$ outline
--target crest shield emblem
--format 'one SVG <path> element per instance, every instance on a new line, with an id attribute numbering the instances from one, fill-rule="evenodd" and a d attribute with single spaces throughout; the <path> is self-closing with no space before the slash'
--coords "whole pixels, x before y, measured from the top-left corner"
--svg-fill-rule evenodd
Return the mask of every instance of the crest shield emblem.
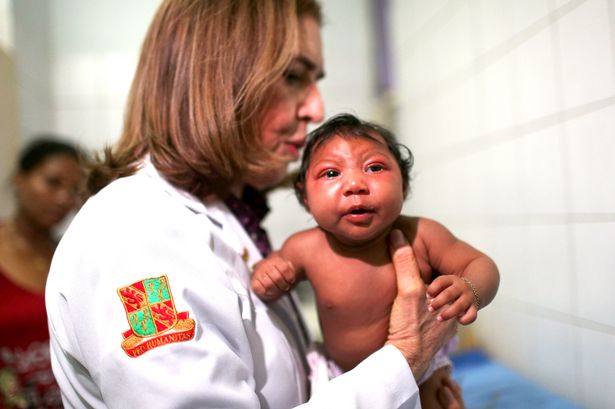
<path id="1" fill-rule="evenodd" d="M 149 278 L 118 289 L 117 291 L 125 310 L 127 319 L 131 329 L 123 334 L 125 338 L 121 345 L 127 354 L 132 357 L 138 356 L 155 347 L 175 342 L 186 341 L 194 337 L 194 320 L 190 319 L 187 312 L 178 313 L 176 309 L 169 285 L 167 275 Z"/>

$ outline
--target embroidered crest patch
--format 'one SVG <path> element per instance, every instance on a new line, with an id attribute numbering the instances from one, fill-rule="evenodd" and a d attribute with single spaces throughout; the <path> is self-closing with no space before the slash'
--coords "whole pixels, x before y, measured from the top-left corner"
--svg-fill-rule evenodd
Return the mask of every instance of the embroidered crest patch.
<path id="1" fill-rule="evenodd" d="M 167 276 L 163 276 L 146 279 L 118 289 L 118 294 L 123 304 L 130 329 L 123 333 L 124 340 L 121 345 L 126 354 L 131 357 L 137 357 L 154 348 L 171 343 L 187 341 L 194 338 L 195 321 L 190 319 L 187 311 L 178 313 L 175 307 Z"/>

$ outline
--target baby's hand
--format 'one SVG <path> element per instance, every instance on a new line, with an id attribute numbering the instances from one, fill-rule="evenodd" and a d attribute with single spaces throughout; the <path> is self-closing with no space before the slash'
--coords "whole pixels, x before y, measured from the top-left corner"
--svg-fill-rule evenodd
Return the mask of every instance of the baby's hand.
<path id="1" fill-rule="evenodd" d="M 438 316 L 438 320 L 446 320 L 457 317 L 460 324 L 467 325 L 475 321 L 477 317 L 478 308 L 475 304 L 475 295 L 470 284 L 458 276 L 454 275 L 443 275 L 436 278 L 427 288 L 427 294 L 430 299 L 429 304 L 429 311 L 437 310 L 441 307 L 450 304 Z"/>
<path id="2" fill-rule="evenodd" d="M 285 292 L 289 291 L 295 282 L 296 278 L 295 270 L 292 264 L 283 258 L 278 253 L 274 253 L 255 265 L 251 280 L 251 285 L 252 289 L 258 297 L 265 301 L 274 301 L 281 297 Z"/>

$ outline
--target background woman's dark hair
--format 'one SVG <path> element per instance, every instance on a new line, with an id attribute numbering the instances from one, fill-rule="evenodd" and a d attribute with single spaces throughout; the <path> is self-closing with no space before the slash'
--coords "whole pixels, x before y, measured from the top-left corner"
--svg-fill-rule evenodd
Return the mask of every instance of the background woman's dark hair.
<path id="1" fill-rule="evenodd" d="M 82 161 L 83 155 L 77 147 L 60 137 L 52 135 L 38 135 L 23 148 L 20 154 L 16 170 L 18 172 L 27 173 L 36 168 L 48 158 L 57 155 L 67 155 L 78 161 Z"/>
<path id="2" fill-rule="evenodd" d="M 301 164 L 295 179 L 294 186 L 296 195 L 300 203 L 304 206 L 305 185 L 305 181 L 307 170 L 310 164 L 312 156 L 316 149 L 328 140 L 335 136 L 349 136 L 377 140 L 374 136 L 379 135 L 384 141 L 400 167 L 402 178 L 402 186 L 405 198 L 409 192 L 410 172 L 414 161 L 412 153 L 408 147 L 398 142 L 393 133 L 387 129 L 374 123 L 362 120 L 351 114 L 344 113 L 335 116 L 326 121 L 320 126 L 308 134 L 307 141 L 303 154 Z"/>

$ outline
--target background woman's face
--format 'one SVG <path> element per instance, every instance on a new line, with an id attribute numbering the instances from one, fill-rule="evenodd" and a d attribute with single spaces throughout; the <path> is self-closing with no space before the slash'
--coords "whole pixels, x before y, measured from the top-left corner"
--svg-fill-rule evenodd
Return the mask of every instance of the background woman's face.
<path id="1" fill-rule="evenodd" d="M 277 183 L 285 176 L 288 163 L 299 158 L 301 149 L 305 143 L 308 124 L 322 122 L 324 115 L 324 105 L 316 82 L 323 77 L 323 61 L 320 28 L 316 20 L 311 17 L 305 17 L 300 20 L 300 30 L 298 48 L 292 61 L 284 75 L 273 87 L 272 93 L 262 123 L 262 141 L 266 148 L 280 156 L 284 161 L 277 169 L 273 169 L 266 175 L 260 176 L 247 182 L 258 188 L 263 188 Z"/>
<path id="2" fill-rule="evenodd" d="M 62 220 L 78 203 L 80 189 L 83 177 L 83 173 L 79 162 L 70 155 L 58 154 L 47 158 L 33 169 L 26 173 L 20 173 L 16 176 L 15 183 L 18 202 L 18 211 L 22 212 L 32 221 L 41 227 L 50 228 Z"/>

